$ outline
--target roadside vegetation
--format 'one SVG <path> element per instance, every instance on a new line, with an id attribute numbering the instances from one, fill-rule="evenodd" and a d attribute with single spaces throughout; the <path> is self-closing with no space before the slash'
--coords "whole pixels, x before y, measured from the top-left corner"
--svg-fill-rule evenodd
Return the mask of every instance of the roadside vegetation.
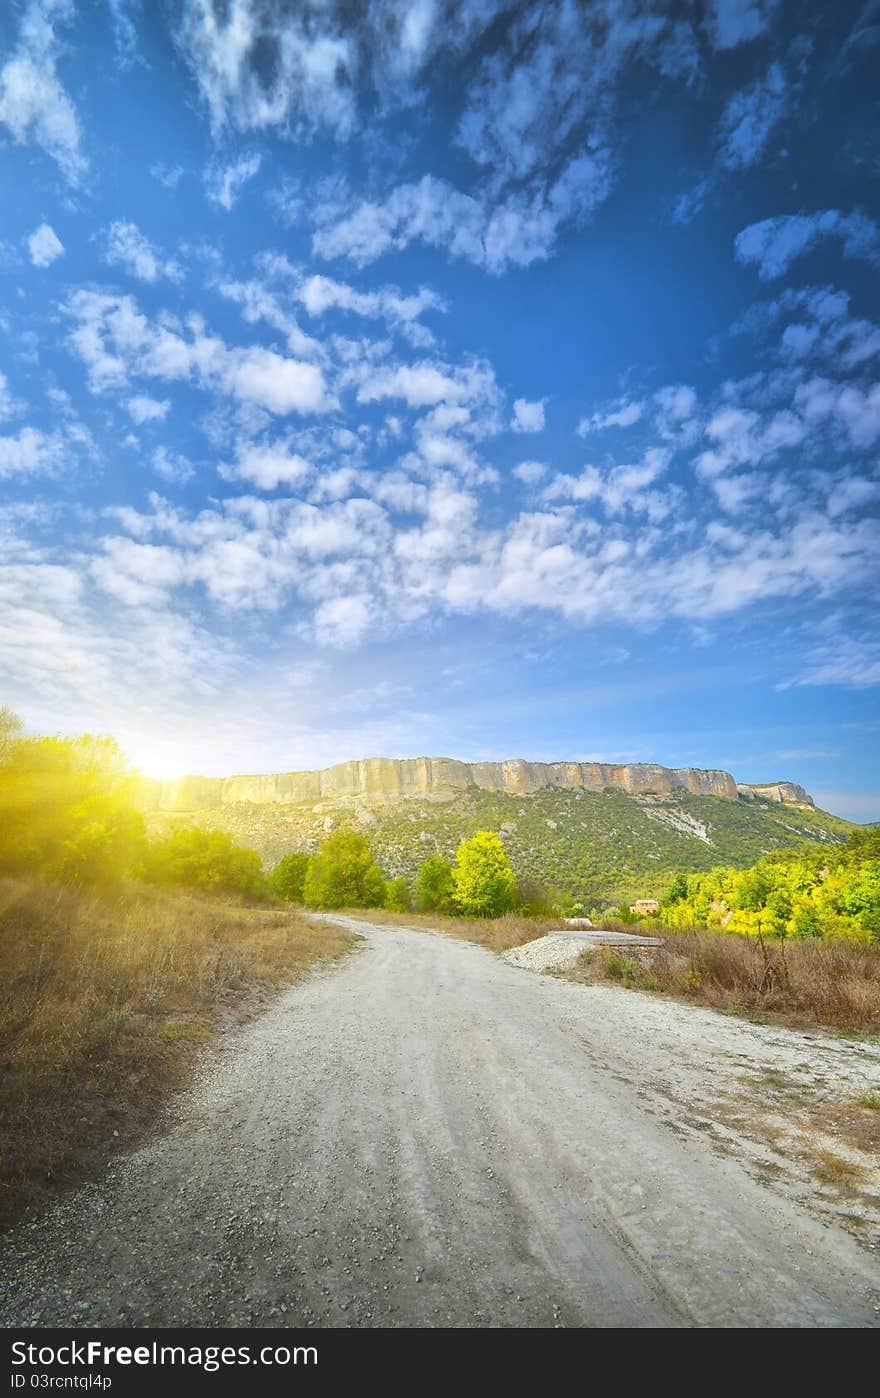
<path id="1" fill-rule="evenodd" d="M 662 900 L 658 918 L 665 928 L 687 928 L 701 926 L 747 936 L 798 939 L 846 939 L 868 943 L 880 943 L 880 828 L 866 827 L 851 832 L 845 845 L 812 849 L 794 857 L 775 853 L 748 869 L 718 868 L 704 874 L 677 874 Z"/>
<path id="2" fill-rule="evenodd" d="M 220 1027 L 251 1012 L 272 989 L 301 975 L 310 964 L 340 956 L 355 939 L 331 925 L 316 926 L 274 899 L 258 855 L 235 845 L 224 832 L 181 829 L 164 839 L 148 841 L 133 797 L 134 775 L 110 739 L 24 738 L 15 715 L 0 709 L 0 1224 L 8 1223 L 26 1206 L 87 1172 L 146 1131 L 167 1094 L 182 1081 L 197 1049 L 209 1042 Z"/>
<path id="3" fill-rule="evenodd" d="M 676 931 L 662 930 L 663 946 L 646 952 L 616 948 L 599 948 L 586 952 L 568 977 L 584 983 L 605 982 L 652 993 L 662 993 L 720 1010 L 804 1026 L 820 1026 L 857 1033 L 880 1033 L 880 947 L 845 939 L 815 940 L 769 940 L 702 930 Z"/>

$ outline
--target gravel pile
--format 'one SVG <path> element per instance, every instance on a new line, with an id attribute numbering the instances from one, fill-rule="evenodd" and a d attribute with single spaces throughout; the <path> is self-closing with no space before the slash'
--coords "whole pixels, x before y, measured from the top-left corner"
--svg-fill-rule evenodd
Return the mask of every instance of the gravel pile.
<path id="1" fill-rule="evenodd" d="M 539 972 L 551 969 L 567 969 L 575 965 L 583 952 L 602 947 L 617 947 L 638 955 L 663 944 L 658 938 L 595 929 L 591 932 L 579 931 L 553 932 L 502 954 L 504 958 L 514 965 Z"/>
<path id="2" fill-rule="evenodd" d="M 548 934 L 504 953 L 502 957 L 513 965 L 539 972 L 554 969 L 567 969 L 574 966 L 583 952 L 590 949 L 590 944 L 582 939 L 564 935 Z"/>

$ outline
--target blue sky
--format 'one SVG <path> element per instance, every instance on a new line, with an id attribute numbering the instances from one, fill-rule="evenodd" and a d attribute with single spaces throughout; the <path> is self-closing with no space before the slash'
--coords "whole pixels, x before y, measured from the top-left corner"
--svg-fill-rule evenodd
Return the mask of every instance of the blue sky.
<path id="1" fill-rule="evenodd" d="M 351 5 L 260 0 L 33 0 L 0 13 L 0 534 L 0 690 L 36 729 L 111 731 L 153 775 L 310 767 L 364 755 L 573 758 L 728 767 L 741 780 L 800 780 L 824 806 L 859 820 L 880 819 L 878 565 L 880 553 L 879 4 L 789 5 L 768 0 L 505 5 L 498 0 L 376 0 L 354 21 Z"/>

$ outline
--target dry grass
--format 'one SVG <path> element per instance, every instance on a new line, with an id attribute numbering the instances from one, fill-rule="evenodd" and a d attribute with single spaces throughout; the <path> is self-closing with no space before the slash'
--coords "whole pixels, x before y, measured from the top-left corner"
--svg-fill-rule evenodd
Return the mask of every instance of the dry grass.
<path id="1" fill-rule="evenodd" d="M 285 909 L 243 907 L 131 885 L 111 895 L 79 895 L 59 886 L 0 879 L 0 1223 L 8 1223 L 22 1208 L 106 1162 L 111 1152 L 141 1135 L 170 1091 L 182 1082 L 198 1046 L 210 1040 L 218 1028 L 253 1011 L 271 989 L 302 974 L 314 961 L 340 956 L 354 941 L 343 929 L 316 925 Z"/>
<path id="2" fill-rule="evenodd" d="M 851 1192 L 866 1176 L 867 1172 L 865 1167 L 853 1163 L 829 1150 L 820 1149 L 813 1152 L 813 1171 L 821 1182 L 844 1192 Z"/>
<path id="3" fill-rule="evenodd" d="M 470 919 L 462 917 L 448 917 L 437 914 L 397 913 L 382 909 L 353 909 L 346 910 L 346 915 L 383 925 L 401 926 L 440 931 L 457 938 L 474 942 L 498 953 L 519 946 L 553 931 L 565 926 L 560 918 L 531 919 L 510 914 L 494 919 Z"/>
<path id="4" fill-rule="evenodd" d="M 648 956 L 596 952 L 583 959 L 573 973 L 575 979 L 591 980 L 606 979 L 642 990 L 660 991 L 724 1010 L 773 1018 L 800 1025 L 818 1025 L 845 1031 L 880 1033 L 880 949 L 840 940 L 821 942 L 796 941 L 759 943 L 749 938 L 712 932 L 678 932 L 662 930 L 664 946 Z"/>

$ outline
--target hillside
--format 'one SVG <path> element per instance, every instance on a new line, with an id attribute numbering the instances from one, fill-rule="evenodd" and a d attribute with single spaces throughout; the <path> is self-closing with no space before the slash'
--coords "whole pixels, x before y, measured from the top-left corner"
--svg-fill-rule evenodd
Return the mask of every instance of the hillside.
<path id="1" fill-rule="evenodd" d="M 500 831 L 516 873 L 562 887 L 587 905 L 660 892 L 676 870 L 703 871 L 723 863 L 745 868 L 770 851 L 814 841 L 843 841 L 851 825 L 813 807 L 808 797 L 790 805 L 751 788 L 735 797 L 693 794 L 631 795 L 622 790 L 548 787 L 523 795 L 487 790 L 472 784 L 446 798 L 409 796 L 394 800 L 339 799 L 317 803 L 280 801 L 230 801 L 192 811 L 151 811 L 149 820 L 154 829 L 185 821 L 224 829 L 256 849 L 270 865 L 290 850 L 314 850 L 331 830 L 350 824 L 367 834 L 386 875 L 412 877 L 423 859 L 434 852 L 451 857 L 459 841 L 482 828 Z"/>

